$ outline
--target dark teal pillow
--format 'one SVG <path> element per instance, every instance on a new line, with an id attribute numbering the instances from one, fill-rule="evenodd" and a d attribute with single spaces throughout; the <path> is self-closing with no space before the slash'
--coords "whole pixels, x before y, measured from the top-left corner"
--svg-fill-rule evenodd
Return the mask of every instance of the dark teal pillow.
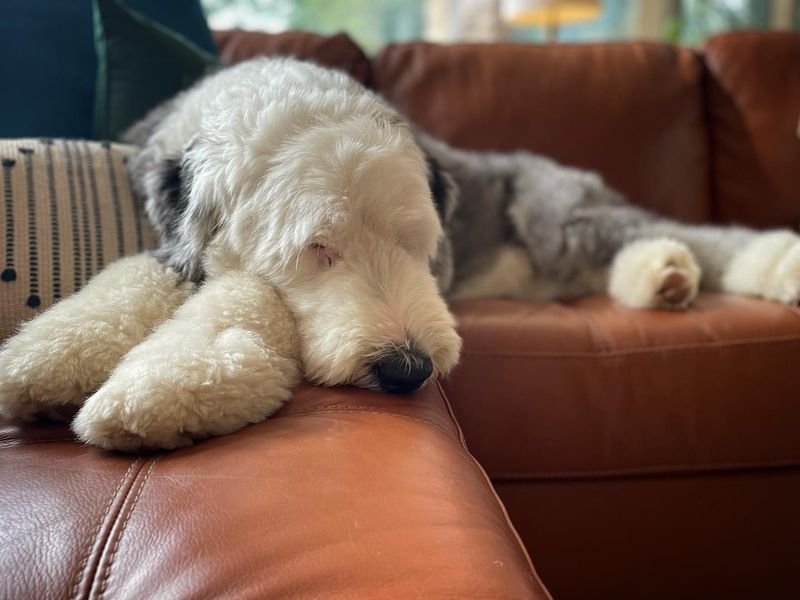
<path id="1" fill-rule="evenodd" d="M 182 36 L 126 7 L 118 0 L 93 0 L 96 54 L 98 58 L 98 69 L 94 110 L 95 138 L 115 140 L 134 123 L 163 101 L 185 89 L 218 65 L 216 56 L 204 51 Z"/>
<path id="2" fill-rule="evenodd" d="M 93 111 L 97 62 L 93 40 L 92 0 L 5 0 L 0 11 L 0 131 L 0 137 L 54 137 L 91 138 L 93 134 Z M 125 0 L 126 4 L 169 29 L 176 31 L 202 49 L 215 54 L 216 50 L 198 0 Z"/>

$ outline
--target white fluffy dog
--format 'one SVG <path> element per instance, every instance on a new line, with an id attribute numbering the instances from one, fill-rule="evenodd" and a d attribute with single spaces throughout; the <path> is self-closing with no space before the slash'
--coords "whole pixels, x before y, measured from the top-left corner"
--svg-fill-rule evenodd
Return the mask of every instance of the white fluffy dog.
<path id="1" fill-rule="evenodd" d="M 630 205 L 598 176 L 528 153 L 479 153 L 456 150 L 409 128 L 393 109 L 345 75 L 289 59 L 257 59 L 215 74 L 150 114 L 129 136 L 143 148 L 131 162 L 132 179 L 162 240 L 158 253 L 120 260 L 78 293 L 26 325 L 0 352 L 0 411 L 25 416 L 63 404 L 81 404 L 84 395 L 98 389 L 81 408 L 73 427 L 83 440 L 110 448 L 177 447 L 202 437 L 229 432 L 270 415 L 288 396 L 302 374 L 323 385 L 352 384 L 389 392 L 411 391 L 456 365 L 461 343 L 440 291 L 454 298 L 501 296 L 529 299 L 560 299 L 604 291 L 633 308 L 687 308 L 701 288 L 753 295 L 794 305 L 800 301 L 800 237 L 789 231 L 759 232 L 743 228 L 684 225 Z"/>
<path id="2" fill-rule="evenodd" d="M 131 162 L 132 179 L 163 242 L 156 256 L 144 255 L 117 261 L 77 294 L 25 325 L 0 353 L 0 411 L 26 417 L 61 404 L 81 405 L 85 394 L 96 390 L 81 408 L 72 426 L 81 439 L 104 447 L 131 450 L 143 447 L 173 448 L 210 435 L 226 433 L 268 416 L 285 400 L 303 372 L 312 381 L 326 385 L 351 384 L 392 392 L 413 391 L 430 378 L 448 372 L 457 362 L 461 342 L 429 266 L 444 233 L 431 199 L 426 161 L 407 126 L 385 102 L 342 74 L 289 59 L 257 59 L 216 73 L 156 111 L 130 134 L 144 149 Z"/>

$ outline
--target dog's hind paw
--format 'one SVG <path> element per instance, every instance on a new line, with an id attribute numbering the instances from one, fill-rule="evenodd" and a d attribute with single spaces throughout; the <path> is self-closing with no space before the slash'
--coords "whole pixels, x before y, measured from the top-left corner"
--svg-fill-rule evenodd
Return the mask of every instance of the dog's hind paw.
<path id="1" fill-rule="evenodd" d="M 684 309 L 696 298 L 699 288 L 701 271 L 689 248 L 683 243 L 666 238 L 639 240 L 624 247 L 616 256 L 612 264 L 609 282 L 609 294 L 623 304 L 634 308 Z"/>
<path id="2" fill-rule="evenodd" d="M 784 304 L 797 305 L 800 301 L 800 237 L 791 231 L 776 231 L 759 235 L 733 258 L 723 278 L 723 289 L 729 292 L 756 296 Z"/>

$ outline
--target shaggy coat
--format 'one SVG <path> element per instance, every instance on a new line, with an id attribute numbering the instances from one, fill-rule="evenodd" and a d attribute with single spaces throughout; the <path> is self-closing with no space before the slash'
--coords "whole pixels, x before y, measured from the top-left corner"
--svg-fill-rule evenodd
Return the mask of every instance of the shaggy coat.
<path id="1" fill-rule="evenodd" d="M 271 415 L 287 398 L 302 376 L 324 385 L 351 384 L 389 392 L 408 392 L 451 370 L 459 358 L 460 340 L 442 294 L 454 299 L 499 296 L 536 300 L 558 299 L 605 291 L 629 307 L 681 309 L 689 306 L 701 288 L 753 295 L 794 305 L 800 297 L 800 238 L 790 231 L 758 232 L 749 229 L 689 226 L 665 219 L 627 203 L 596 174 L 569 168 L 530 153 L 479 153 L 456 150 L 409 127 L 388 104 L 343 74 L 289 59 L 261 58 L 216 73 L 153 112 L 128 137 L 142 148 L 130 163 L 133 182 L 162 241 L 157 253 L 119 260 L 77 293 L 25 325 L 0 351 L 0 412 L 17 416 L 52 415 L 61 403 L 82 406 L 72 427 L 85 442 L 116 449 L 174 448 L 208 436 L 227 433 Z"/>

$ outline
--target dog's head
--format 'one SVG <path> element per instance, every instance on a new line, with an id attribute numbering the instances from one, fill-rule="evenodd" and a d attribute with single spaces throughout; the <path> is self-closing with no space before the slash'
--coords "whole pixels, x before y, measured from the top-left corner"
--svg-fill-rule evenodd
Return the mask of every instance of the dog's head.
<path id="1" fill-rule="evenodd" d="M 197 140 L 180 162 L 186 205 L 175 224 L 162 229 L 172 236 L 163 247 L 171 263 L 190 277 L 205 271 L 210 277 L 227 269 L 242 269 L 263 275 L 281 290 L 298 323 L 305 374 L 312 381 L 326 385 L 349 384 L 392 392 L 410 391 L 421 386 L 429 377 L 447 373 L 457 362 L 461 343 L 430 268 L 443 232 L 428 182 L 428 166 L 407 127 L 393 116 L 355 116 L 325 127 L 313 127 L 284 142 L 279 150 L 260 156 L 256 139 L 244 154 L 232 158 L 229 150 Z"/>

